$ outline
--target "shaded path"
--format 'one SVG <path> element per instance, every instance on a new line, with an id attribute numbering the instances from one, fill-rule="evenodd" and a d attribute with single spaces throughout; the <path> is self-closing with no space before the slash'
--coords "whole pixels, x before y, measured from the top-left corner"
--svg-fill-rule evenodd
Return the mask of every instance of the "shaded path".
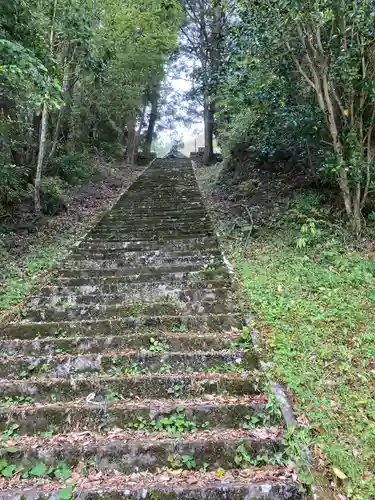
<path id="1" fill-rule="evenodd" d="M 255 356 L 238 346 L 242 324 L 231 290 L 230 281 L 189 160 L 157 160 L 133 185 L 114 207 L 61 264 L 50 284 L 32 298 L 18 320 L 6 326 L 2 331 L 0 368 L 2 408 L 0 412 L 0 426 L 3 431 L 15 423 L 22 438 L 11 452 L 4 443 L 3 456 L 11 463 L 28 470 L 37 463 L 44 463 L 53 472 L 61 461 L 76 474 L 80 498 L 103 498 L 103 488 L 108 492 L 108 498 L 170 498 L 166 492 L 175 493 L 171 498 L 190 499 L 300 498 L 287 470 L 277 466 L 282 445 L 282 427 L 266 406 L 267 402 L 253 369 L 258 366 Z M 16 489 L 34 487 L 26 493 L 26 498 L 37 498 L 40 491 L 57 491 L 60 487 L 50 476 L 8 485 L 0 498 L 18 498 Z"/>

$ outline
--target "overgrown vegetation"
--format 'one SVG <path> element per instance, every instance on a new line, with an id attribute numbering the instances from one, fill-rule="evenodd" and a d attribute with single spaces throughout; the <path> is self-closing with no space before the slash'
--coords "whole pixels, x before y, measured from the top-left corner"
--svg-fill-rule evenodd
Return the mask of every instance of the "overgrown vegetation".
<path id="1" fill-rule="evenodd" d="M 333 209 L 329 191 L 305 190 L 289 195 L 288 208 L 280 217 L 272 218 L 272 204 L 261 206 L 261 214 L 256 222 L 252 236 L 248 239 L 241 234 L 242 229 L 239 223 L 235 232 L 230 231 L 232 224 L 223 220 L 220 225 L 222 233 L 226 233 L 225 241 L 250 310 L 255 318 L 255 326 L 262 337 L 271 366 L 269 376 L 281 382 L 288 388 L 301 429 L 292 433 L 286 444 L 289 454 L 298 465 L 307 484 L 311 479 L 300 451 L 306 448 L 311 450 L 314 466 L 329 478 L 337 491 L 357 500 L 374 497 L 375 471 L 374 434 L 375 409 L 374 400 L 375 326 L 373 313 L 375 265 L 372 240 L 353 241 L 352 234 L 341 224 L 340 215 Z M 248 329 L 244 329 L 241 339 L 233 345 L 246 348 L 251 339 Z M 200 182 L 207 182 L 208 176 L 197 169 Z M 278 203 L 279 187 L 272 193 L 274 205 Z M 222 219 L 223 213 L 220 203 L 216 215 Z M 237 204 L 229 202 L 227 206 L 235 211 Z M 252 195 L 246 201 L 252 211 Z M 213 207 L 218 206 L 217 198 L 212 198 Z M 260 203 L 255 193 L 253 203 Z M 294 182 L 286 176 L 285 182 Z"/>
<path id="2" fill-rule="evenodd" d="M 353 232 L 358 235 L 363 227 L 363 218 L 371 204 L 374 172 L 374 126 L 375 122 L 374 37 L 373 21 L 375 13 L 373 1 L 350 2 L 286 0 L 262 0 L 258 2 L 243 0 L 238 2 L 185 0 L 189 23 L 183 28 L 182 47 L 187 45 L 197 61 L 197 67 L 193 73 L 195 95 L 199 95 L 204 107 L 206 149 L 203 161 L 208 164 L 212 146 L 211 130 L 215 131 L 223 151 L 229 179 L 238 176 L 246 177 L 246 167 L 235 159 L 244 152 L 254 160 L 273 167 L 287 163 L 291 167 L 297 167 L 318 184 L 324 183 L 340 191 L 346 220 L 350 222 Z"/>
<path id="3" fill-rule="evenodd" d="M 272 231 L 263 229 L 245 250 L 241 247 L 241 254 L 234 253 L 239 275 L 243 277 L 245 290 L 252 310 L 258 319 L 258 328 L 263 333 L 270 361 L 274 363 L 273 376 L 285 384 L 292 391 L 295 409 L 301 423 L 307 432 L 307 443 L 312 449 L 317 467 L 332 476 L 338 487 L 343 487 L 352 499 L 371 498 L 374 493 L 374 467 L 375 409 L 373 397 L 374 348 L 375 330 L 373 311 L 375 267 L 372 250 L 358 251 L 343 238 L 345 232 L 328 223 L 324 213 L 317 208 L 316 198 L 311 194 L 297 196 L 290 210 Z"/>
<path id="4" fill-rule="evenodd" d="M 83 182 L 94 173 L 87 155 L 96 154 L 113 157 L 125 155 L 128 163 L 134 163 L 135 157 L 142 143 L 149 154 L 157 116 L 147 105 L 157 106 L 158 94 L 156 90 L 163 79 L 165 62 L 176 46 L 182 8 L 177 1 L 143 1 L 124 0 L 92 2 L 71 0 L 16 0 L 11 2 L 2 2 L 0 9 L 0 53 L 1 57 L 0 124 L 0 210 L 7 215 L 22 201 L 33 198 L 35 212 L 55 213 L 63 202 L 63 193 L 70 187 Z"/>

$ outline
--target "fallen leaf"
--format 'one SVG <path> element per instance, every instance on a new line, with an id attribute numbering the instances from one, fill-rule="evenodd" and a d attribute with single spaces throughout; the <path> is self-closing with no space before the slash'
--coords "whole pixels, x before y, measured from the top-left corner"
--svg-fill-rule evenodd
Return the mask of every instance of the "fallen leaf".
<path id="1" fill-rule="evenodd" d="M 184 469 L 178 469 L 174 470 L 169 470 L 169 473 L 174 476 L 177 476 L 182 474 L 183 470 Z"/>
<path id="2" fill-rule="evenodd" d="M 225 470 L 223 468 L 219 468 L 216 473 L 216 475 L 219 479 L 221 477 L 225 474 Z"/>
<path id="3" fill-rule="evenodd" d="M 333 467 L 332 470 L 337 477 L 342 480 L 346 479 L 347 478 L 346 474 L 339 469 L 335 467 Z"/>

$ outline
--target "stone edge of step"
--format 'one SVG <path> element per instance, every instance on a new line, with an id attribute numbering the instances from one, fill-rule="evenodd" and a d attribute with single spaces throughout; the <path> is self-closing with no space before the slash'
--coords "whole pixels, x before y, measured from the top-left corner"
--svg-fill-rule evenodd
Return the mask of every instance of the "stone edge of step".
<path id="1" fill-rule="evenodd" d="M 93 475 L 78 483 L 76 490 L 79 494 L 79 498 L 94 500 L 104 498 L 111 498 L 115 500 L 126 498 L 141 499 L 153 494 L 158 495 L 166 495 L 174 494 L 173 498 L 177 500 L 223 500 L 245 498 L 258 498 L 261 494 L 264 499 L 281 498 L 283 493 L 287 499 L 301 500 L 298 483 L 292 480 L 292 473 L 288 468 L 270 467 L 261 471 L 255 469 L 246 475 L 243 471 L 236 470 L 226 471 L 221 479 L 214 473 L 191 471 L 177 475 L 172 475 L 168 470 L 152 475 L 136 474 L 132 476 L 127 476 L 123 474 L 106 474 L 100 477 Z M 29 481 L 20 488 L 8 491 L 0 491 L 0 498 L 4 500 L 37 500 L 44 494 L 43 498 L 51 500 L 57 500 L 59 496 L 59 491 L 62 486 L 57 480 L 49 480 L 44 487 L 37 484 L 37 480 Z M 230 474 L 230 478 L 226 477 L 226 473 Z M 233 496 L 229 496 L 232 491 Z"/>

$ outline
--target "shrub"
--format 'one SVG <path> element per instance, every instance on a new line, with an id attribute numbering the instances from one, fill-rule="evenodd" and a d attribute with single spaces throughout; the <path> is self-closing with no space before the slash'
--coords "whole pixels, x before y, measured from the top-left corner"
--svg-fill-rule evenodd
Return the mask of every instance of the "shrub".
<path id="1" fill-rule="evenodd" d="M 29 169 L 10 164 L 6 164 L 4 165 L 0 165 L 0 204 L 2 209 L 7 209 L 11 206 L 20 202 L 28 196 L 28 190 L 27 177 L 29 173 Z"/>
<path id="2" fill-rule="evenodd" d="M 66 194 L 68 189 L 68 184 L 58 177 L 44 177 L 41 181 L 41 205 L 43 213 L 49 215 L 55 215 L 63 211 L 63 210 L 67 210 L 68 206 Z"/>
<path id="3" fill-rule="evenodd" d="M 66 183 L 73 186 L 79 185 L 92 176 L 96 172 L 96 168 L 91 164 L 86 153 L 72 151 L 57 157 L 49 169 L 49 174 L 55 177 L 56 176 L 63 180 Z"/>

